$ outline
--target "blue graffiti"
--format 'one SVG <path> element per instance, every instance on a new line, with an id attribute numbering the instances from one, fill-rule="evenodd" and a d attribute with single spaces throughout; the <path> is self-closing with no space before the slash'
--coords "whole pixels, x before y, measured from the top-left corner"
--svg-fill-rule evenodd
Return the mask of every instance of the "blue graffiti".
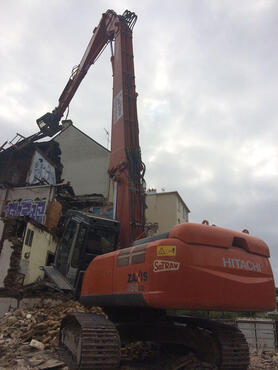
<path id="1" fill-rule="evenodd" d="M 9 203 L 6 207 L 5 212 L 6 217 L 9 216 L 28 216 L 33 219 L 40 223 L 43 223 L 43 218 L 45 214 L 46 206 L 46 200 L 23 200 L 21 201 L 17 201 Z"/>

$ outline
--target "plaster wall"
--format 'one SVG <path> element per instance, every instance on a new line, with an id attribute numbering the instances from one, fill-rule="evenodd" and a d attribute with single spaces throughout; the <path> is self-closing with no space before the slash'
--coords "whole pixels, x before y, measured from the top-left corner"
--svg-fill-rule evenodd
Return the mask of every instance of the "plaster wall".
<path id="1" fill-rule="evenodd" d="M 54 192 L 55 190 L 53 186 L 45 185 L 40 186 L 20 187 L 15 187 L 8 190 L 7 193 L 7 199 L 8 201 L 12 201 L 20 199 L 30 199 L 34 200 L 38 198 L 41 199 L 52 200 L 53 198 Z"/>
<path id="2" fill-rule="evenodd" d="M 146 203 L 148 208 L 146 210 L 146 221 L 151 223 L 158 222 L 158 227 L 157 234 L 167 232 L 176 224 L 177 214 L 177 206 L 176 197 L 172 194 L 166 194 L 162 196 L 158 194 L 154 194 L 148 195 L 147 193 L 146 198 Z"/>
<path id="3" fill-rule="evenodd" d="M 26 274 L 24 281 L 24 285 L 29 284 L 34 282 L 43 276 L 43 272 L 40 268 L 40 266 L 44 266 L 46 263 L 48 252 L 55 253 L 57 244 L 57 242 L 50 233 L 40 229 L 33 225 L 28 223 L 26 228 L 25 239 L 23 244 L 22 253 L 22 258 L 21 262 L 22 272 Z M 26 238 L 28 230 L 29 229 L 34 232 L 31 246 L 26 245 Z"/>
<path id="4" fill-rule="evenodd" d="M 109 177 L 107 172 L 109 163 L 110 152 L 92 139 L 73 126 L 69 126 L 57 136 L 54 140 L 59 143 L 61 152 L 61 160 L 63 167 L 62 177 L 65 181 L 70 183 L 73 188 L 76 195 L 94 194 L 103 194 L 104 198 L 108 198 L 109 192 Z"/>
<path id="5" fill-rule="evenodd" d="M 177 192 L 159 193 L 146 194 L 146 203 L 147 207 L 146 212 L 146 221 L 153 223 L 158 223 L 158 227 L 157 234 L 167 232 L 175 225 L 181 223 L 188 222 L 188 212 L 183 203 L 180 199 Z"/>

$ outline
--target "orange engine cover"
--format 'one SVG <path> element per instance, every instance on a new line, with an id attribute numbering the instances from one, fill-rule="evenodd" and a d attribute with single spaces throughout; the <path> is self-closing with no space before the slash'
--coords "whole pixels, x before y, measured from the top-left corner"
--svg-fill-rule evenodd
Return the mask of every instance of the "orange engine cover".
<path id="1" fill-rule="evenodd" d="M 167 238 L 150 241 L 143 239 L 140 245 L 137 240 L 134 246 L 97 257 L 92 261 L 84 275 L 81 296 L 81 302 L 88 305 L 117 306 L 146 306 L 155 308 L 168 309 L 215 310 L 224 311 L 267 311 L 275 308 L 275 289 L 273 276 L 269 260 L 269 249 L 263 241 L 247 234 L 217 227 L 190 223 L 185 223 L 174 227 Z"/>

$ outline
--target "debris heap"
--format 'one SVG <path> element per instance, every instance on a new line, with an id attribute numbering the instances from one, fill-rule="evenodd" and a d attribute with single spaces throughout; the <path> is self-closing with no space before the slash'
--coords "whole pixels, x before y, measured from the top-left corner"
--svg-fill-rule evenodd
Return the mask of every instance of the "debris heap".
<path id="1" fill-rule="evenodd" d="M 1 319 L 0 324 L 0 370 L 58 369 L 63 370 L 68 370 L 68 367 L 60 360 L 57 352 L 59 329 L 61 321 L 67 313 L 74 312 L 91 312 L 96 314 L 105 315 L 100 307 L 86 308 L 76 301 L 68 300 L 61 303 L 46 301 L 49 303 L 43 302 L 30 309 L 19 309 L 13 312 L 6 313 Z M 128 344 L 122 348 L 122 363 L 121 370 L 126 370 L 135 369 L 143 370 L 152 369 L 150 370 L 165 369 L 163 365 L 163 353 L 157 354 L 159 358 L 156 359 L 155 364 L 153 356 L 157 349 L 150 343 L 137 342 Z M 250 365 L 249 370 L 268 369 L 278 369 L 278 356 L 277 352 L 254 351 L 250 353 Z M 200 362 L 196 361 L 194 355 L 188 354 L 189 368 L 194 369 L 217 369 L 213 366 L 203 362 L 200 368 Z M 160 364 L 158 368 L 156 364 Z"/>
<path id="2" fill-rule="evenodd" d="M 270 370 L 278 369 L 278 353 L 274 351 L 266 351 L 262 350 L 256 351 L 254 350 L 250 352 L 250 365 L 249 369 L 251 370 L 266 369 Z"/>
<path id="3" fill-rule="evenodd" d="M 35 367 L 38 369 L 47 369 L 52 367 L 43 367 L 50 359 L 44 355 L 49 354 L 53 361 L 53 356 L 56 352 L 58 344 L 58 338 L 60 323 L 64 316 L 70 312 L 90 312 L 103 315 L 103 311 L 99 307 L 95 307 L 88 309 L 82 306 L 76 301 L 68 301 L 58 305 L 42 304 L 30 309 L 19 309 L 13 312 L 6 313 L 1 319 L 0 324 L 0 369 L 30 369 Z M 57 354 L 54 358 L 58 358 Z M 37 355 L 40 358 L 36 359 Z"/>

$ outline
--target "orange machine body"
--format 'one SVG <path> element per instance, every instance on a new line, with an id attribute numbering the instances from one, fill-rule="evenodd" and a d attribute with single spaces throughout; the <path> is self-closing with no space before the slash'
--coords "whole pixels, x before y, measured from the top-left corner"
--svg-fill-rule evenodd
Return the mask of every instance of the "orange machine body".
<path id="1" fill-rule="evenodd" d="M 81 302 L 88 305 L 117 306 L 143 306 L 155 308 L 167 309 L 215 310 L 226 311 L 267 311 L 275 308 L 275 289 L 273 276 L 269 260 L 269 249 L 263 241 L 248 234 L 212 226 L 189 223 L 174 226 L 166 238 L 150 241 L 143 240 L 135 242 L 134 246 L 97 257 L 92 261 L 85 273 L 81 293 Z"/>

